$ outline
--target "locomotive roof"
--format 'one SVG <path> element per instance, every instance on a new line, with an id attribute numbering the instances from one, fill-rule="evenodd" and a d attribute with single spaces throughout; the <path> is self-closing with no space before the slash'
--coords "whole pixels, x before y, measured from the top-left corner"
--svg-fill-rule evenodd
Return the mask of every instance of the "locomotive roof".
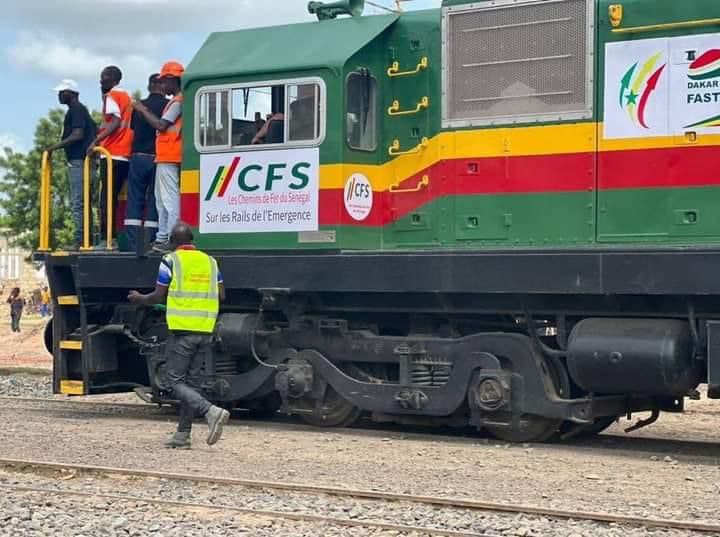
<path id="1" fill-rule="evenodd" d="M 186 85 L 194 81 L 246 75 L 296 71 L 321 68 L 341 68 L 348 59 L 397 20 L 399 15 L 377 15 L 361 17 L 352 17 L 296 24 L 213 33 L 208 38 L 189 65 L 183 78 Z"/>

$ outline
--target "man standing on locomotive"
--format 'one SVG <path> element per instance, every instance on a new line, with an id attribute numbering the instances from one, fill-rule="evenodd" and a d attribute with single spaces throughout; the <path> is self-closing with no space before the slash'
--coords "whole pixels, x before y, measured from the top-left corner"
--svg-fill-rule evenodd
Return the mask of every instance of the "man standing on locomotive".
<path id="1" fill-rule="evenodd" d="M 134 304 L 148 306 L 166 303 L 167 324 L 171 334 L 166 344 L 166 379 L 157 379 L 162 388 L 168 390 L 181 402 L 180 417 L 177 430 L 166 446 L 172 448 L 189 449 L 191 445 L 191 430 L 193 418 L 199 415 L 207 420 L 208 428 L 207 445 L 213 445 L 221 438 L 224 424 L 229 420 L 229 412 L 210 403 L 197 390 L 205 356 L 210 350 L 220 302 L 225 296 L 223 281 L 216 260 L 194 247 L 192 230 L 185 222 L 178 222 L 172 229 L 170 242 L 176 249 L 162 258 L 155 289 L 152 293 L 143 295 L 136 291 L 129 291 L 128 300 Z"/>
<path id="2" fill-rule="evenodd" d="M 133 106 L 157 132 L 156 145 L 156 173 L 155 194 L 159 220 L 159 224 L 154 251 L 165 253 L 172 249 L 169 239 L 170 231 L 179 219 L 180 209 L 180 171 L 182 159 L 182 105 L 181 80 L 185 68 L 178 62 L 170 61 L 163 65 L 160 74 L 165 93 L 172 96 L 159 118 L 147 107 L 140 102 L 134 102 Z"/>

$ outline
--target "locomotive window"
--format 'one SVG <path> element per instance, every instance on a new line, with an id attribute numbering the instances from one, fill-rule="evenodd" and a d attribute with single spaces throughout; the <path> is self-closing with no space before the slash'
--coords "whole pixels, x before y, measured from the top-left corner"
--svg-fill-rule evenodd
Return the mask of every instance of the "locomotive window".
<path id="1" fill-rule="evenodd" d="M 199 109 L 199 145 L 206 147 L 226 147 L 230 145 L 230 127 L 228 119 L 229 115 L 229 91 L 214 91 L 201 94 Z"/>
<path id="2" fill-rule="evenodd" d="M 260 149 L 270 146 L 296 146 L 319 145 L 324 137 L 324 85 L 320 79 L 311 79 L 288 82 L 251 85 L 224 86 L 217 89 L 209 88 L 201 90 L 198 99 L 198 129 L 196 135 L 196 145 L 200 151 L 234 148 Z M 219 113 L 223 119 L 222 130 L 218 126 L 215 116 Z M 211 103 L 221 102 L 221 110 L 218 112 L 217 104 L 211 109 Z M 215 131 L 221 131 L 223 135 L 221 140 Z M 215 95 L 222 95 L 220 102 Z"/>
<path id="3" fill-rule="evenodd" d="M 349 146 L 354 149 L 366 151 L 374 151 L 377 146 L 376 132 L 377 112 L 377 82 L 367 71 L 350 74 L 347 80 L 347 86 L 346 97 L 347 101 L 346 118 L 346 139 Z"/>

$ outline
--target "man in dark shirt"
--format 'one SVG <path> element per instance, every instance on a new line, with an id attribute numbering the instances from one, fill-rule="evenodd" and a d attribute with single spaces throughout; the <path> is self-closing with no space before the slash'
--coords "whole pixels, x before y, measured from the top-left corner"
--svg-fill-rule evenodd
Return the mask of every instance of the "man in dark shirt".
<path id="1" fill-rule="evenodd" d="M 131 124 L 134 134 L 129 174 L 128 194 L 125 219 L 124 223 L 129 249 L 135 252 L 139 242 L 142 252 L 146 250 L 149 243 L 155 240 L 158 227 L 158 217 L 154 194 L 156 141 L 156 130 L 147 122 L 142 114 L 134 111 Z M 149 94 L 147 98 L 141 103 L 160 118 L 167 103 L 162 84 L 158 74 L 153 74 L 149 79 L 148 88 Z M 146 234 L 141 233 L 146 229 Z"/>
<path id="2" fill-rule="evenodd" d="M 58 99 L 60 103 L 67 106 L 68 110 L 65 116 L 62 137 L 60 142 L 45 149 L 50 153 L 59 149 L 64 149 L 69 168 L 71 206 L 75 228 L 74 239 L 74 248 L 81 246 L 83 231 L 83 166 L 87 149 L 95 138 L 97 127 L 88 110 L 79 100 L 79 91 L 77 83 L 73 80 L 65 79 L 53 90 L 58 92 Z"/>

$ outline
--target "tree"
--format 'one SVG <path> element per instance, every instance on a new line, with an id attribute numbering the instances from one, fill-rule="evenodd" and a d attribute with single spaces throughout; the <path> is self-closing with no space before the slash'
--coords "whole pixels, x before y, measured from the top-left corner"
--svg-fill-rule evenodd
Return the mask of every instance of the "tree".
<path id="1" fill-rule="evenodd" d="M 0 181 L 0 190 L 6 194 L 0 201 L 0 206 L 4 210 L 3 225 L 9 229 L 16 245 L 29 250 L 34 250 L 38 247 L 40 214 L 39 208 L 41 159 L 42 149 L 60 140 L 63 126 L 64 111 L 60 109 L 50 110 L 47 117 L 41 119 L 36 128 L 33 149 L 26 154 L 13 151 L 6 147 L 0 158 L 0 170 L 4 171 L 4 176 Z M 51 231 L 51 248 L 66 247 L 72 243 L 73 233 L 73 224 L 69 201 L 69 183 L 64 152 L 58 151 L 53 154 L 52 162 Z"/>

